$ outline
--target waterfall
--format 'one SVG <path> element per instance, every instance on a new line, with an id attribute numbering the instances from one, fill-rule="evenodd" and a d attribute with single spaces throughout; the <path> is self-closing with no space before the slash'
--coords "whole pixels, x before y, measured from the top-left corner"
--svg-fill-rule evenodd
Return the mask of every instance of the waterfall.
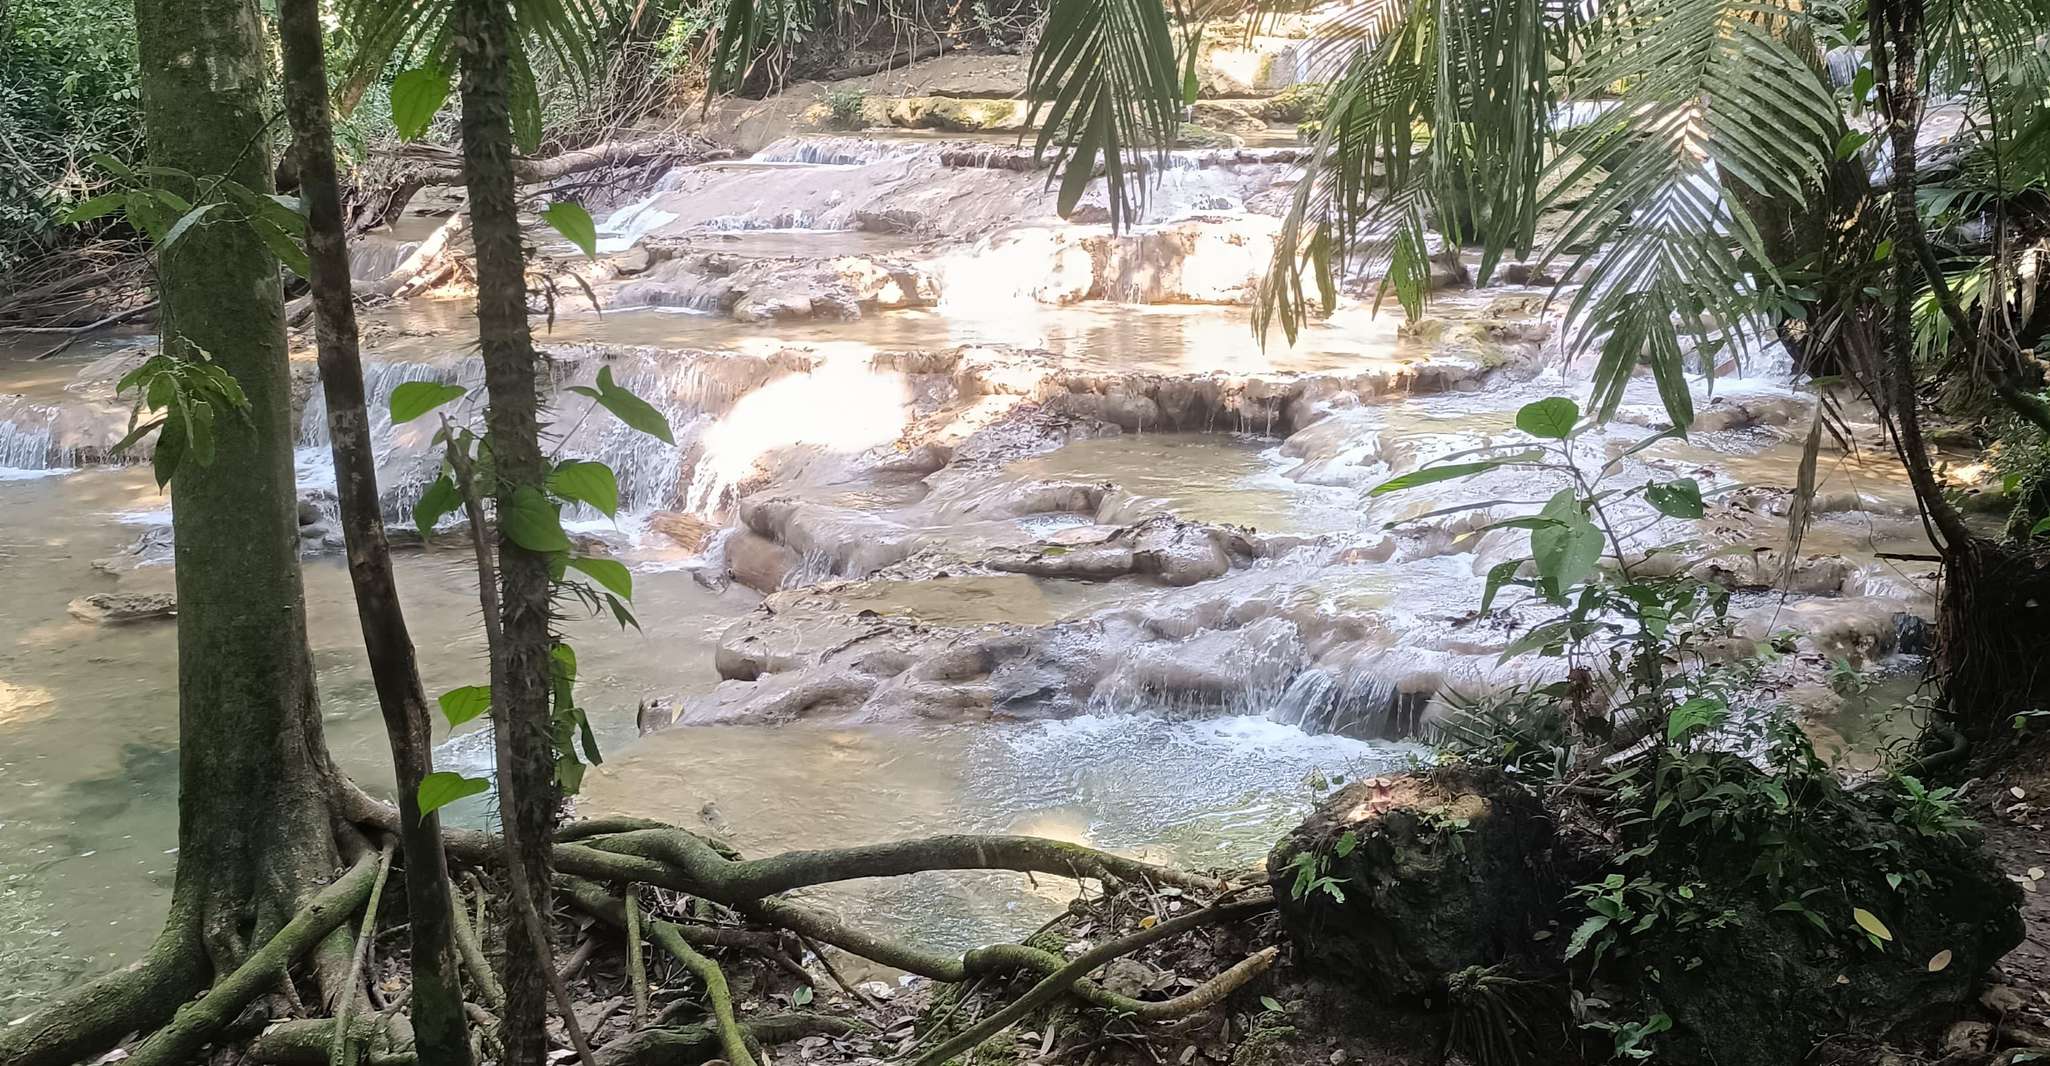
<path id="1" fill-rule="evenodd" d="M 77 465 L 79 449 L 59 443 L 56 426 L 60 413 L 57 408 L 38 404 L 23 404 L 0 422 L 0 471 L 30 471 L 35 472 L 61 470 Z"/>
<path id="2" fill-rule="evenodd" d="M 859 166 L 935 153 L 937 149 L 930 145 L 908 142 L 896 142 L 858 137 L 786 137 L 771 143 L 752 156 L 750 161 L 758 163 L 790 163 L 823 166 Z"/>
<path id="3" fill-rule="evenodd" d="M 1342 682 L 1322 668 L 1308 668 L 1298 675 L 1266 715 L 1272 720 L 1317 735 L 1331 734 L 1361 739 L 1395 738 L 1413 733 L 1417 723 L 1413 721 L 1428 695 L 1399 693 L 1391 682 L 1375 677 L 1356 675 Z"/>

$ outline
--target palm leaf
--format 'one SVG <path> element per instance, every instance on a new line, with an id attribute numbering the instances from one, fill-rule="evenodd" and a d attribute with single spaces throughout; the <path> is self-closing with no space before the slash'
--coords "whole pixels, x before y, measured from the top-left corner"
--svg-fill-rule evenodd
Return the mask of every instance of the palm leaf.
<path id="1" fill-rule="evenodd" d="M 1064 216 L 1072 212 L 1099 166 L 1105 173 L 1111 226 L 1116 230 L 1136 220 L 1146 201 L 1148 171 L 1162 166 L 1180 125 L 1183 82 L 1164 5 L 1157 0 L 1054 0 L 1027 74 L 1028 124 L 1039 124 L 1034 158 L 1043 162 L 1051 148 L 1055 157 L 1050 183 L 1059 180 L 1058 210 Z"/>

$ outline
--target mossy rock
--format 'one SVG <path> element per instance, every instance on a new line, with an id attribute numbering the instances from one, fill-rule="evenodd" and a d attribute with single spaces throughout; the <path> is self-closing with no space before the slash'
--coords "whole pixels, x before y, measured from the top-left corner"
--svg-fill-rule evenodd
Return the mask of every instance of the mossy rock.
<path id="1" fill-rule="evenodd" d="M 1329 100 L 1328 82 L 1304 82 L 1292 86 L 1259 102 L 1257 114 L 1265 120 L 1283 123 L 1298 123 L 1321 118 L 1328 106 Z"/>
<path id="2" fill-rule="evenodd" d="M 1245 142 L 1239 137 L 1194 123 L 1183 123 L 1178 130 L 1175 141 L 1175 147 L 1181 149 L 1219 149 L 1240 147 Z"/>
<path id="3" fill-rule="evenodd" d="M 1247 106 L 1235 102 L 1204 100 L 1199 100 L 1190 108 L 1190 118 L 1194 124 L 1215 131 L 1235 133 L 1263 133 L 1268 127 L 1267 121 Z"/>
<path id="4" fill-rule="evenodd" d="M 1597 882 L 1619 867 L 1648 882 L 1689 888 L 1685 910 L 1697 919 L 1634 926 L 1597 965 L 1595 995 L 1612 1006 L 1596 1019 L 1626 1024 L 1665 1014 L 1673 1025 L 1649 1043 L 1660 1061 L 1728 1066 L 1791 1066 L 1831 1032 L 1885 1034 L 1903 1025 L 1936 1020 L 1969 1003 L 1985 970 L 2021 940 L 2020 896 L 1968 833 L 1919 832 L 1905 826 L 1897 791 L 1882 786 L 1851 792 L 1811 782 L 1799 810 L 1805 859 L 1826 891 L 1810 901 L 1827 928 L 1780 906 L 1800 892 L 1756 874 L 1765 855 L 1757 839 L 1697 831 L 1620 861 L 1621 852 L 1644 845 L 1639 828 L 1603 825 L 1582 807 L 1565 813 L 1498 771 L 1454 765 L 1429 772 L 1355 782 L 1327 799 L 1271 853 L 1268 870 L 1300 961 L 1324 980 L 1380 1002 L 1392 997 L 1441 1004 L 1450 977 L 1469 966 L 1501 966 L 1562 991 L 1567 987 L 1566 945 L 1591 912 L 1572 887 Z M 1296 896 L 1298 856 L 1322 856 L 1314 868 L 1333 883 Z M 1720 755 L 1719 774 L 1740 789 L 1760 774 L 1747 760 Z M 1852 922 L 1852 907 L 1867 909 L 1889 938 L 1875 943 Z M 1887 873 L 1913 871 L 1897 889 Z M 1582 982 L 1590 955 L 1573 960 Z"/>
<path id="5" fill-rule="evenodd" d="M 1230 1066 L 1297 1066 L 1304 1061 L 1301 1049 L 1295 1045 L 1300 1032 L 1292 1025 L 1255 1028 L 1235 1045 Z"/>
<path id="6" fill-rule="evenodd" d="M 882 101 L 879 106 L 882 120 L 899 128 L 927 129 L 957 132 L 1006 131 L 1024 129 L 1027 111 L 1024 101 L 1011 99 L 985 99 L 942 97 L 907 97 Z"/>
<path id="7" fill-rule="evenodd" d="M 1356 781 L 1335 793 L 1273 849 L 1267 864 L 1285 922 L 1304 962 L 1374 997 L 1430 998 L 1451 973 L 1522 956 L 1558 904 L 1561 887 L 1534 864 L 1549 850 L 1553 823 L 1534 794 L 1494 772 L 1449 769 Z M 1335 879 L 1336 893 L 1317 888 L 1298 898 L 1299 856 L 1322 856 L 1323 876 Z"/>

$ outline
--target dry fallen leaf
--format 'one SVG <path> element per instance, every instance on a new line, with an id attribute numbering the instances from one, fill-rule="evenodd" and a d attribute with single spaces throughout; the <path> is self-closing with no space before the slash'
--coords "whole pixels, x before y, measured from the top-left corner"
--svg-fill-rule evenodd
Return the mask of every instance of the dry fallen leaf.
<path id="1" fill-rule="evenodd" d="M 2046 873 L 2043 867 L 2031 867 L 2028 871 L 2028 875 L 2031 880 L 2041 880 L 2045 878 Z"/>
<path id="2" fill-rule="evenodd" d="M 1928 972 L 1934 973 L 1944 971 L 1950 964 L 1953 957 L 1953 951 L 1946 949 L 1939 952 L 1930 959 L 1927 965 Z"/>
<path id="3" fill-rule="evenodd" d="M 1153 915 L 1146 915 L 1139 920 L 1138 927 L 1143 930 L 1151 928 L 1158 924 L 1159 920 L 1157 916 Z"/>
<path id="4" fill-rule="evenodd" d="M 2021 786 L 2015 786 L 2010 788 L 2009 792 L 2017 800 L 2026 798 L 2027 793 Z"/>

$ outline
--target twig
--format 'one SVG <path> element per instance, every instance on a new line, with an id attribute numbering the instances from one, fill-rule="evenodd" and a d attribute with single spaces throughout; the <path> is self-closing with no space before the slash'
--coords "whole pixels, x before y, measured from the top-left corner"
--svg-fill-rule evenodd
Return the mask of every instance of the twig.
<path id="1" fill-rule="evenodd" d="M 80 338 L 102 329 L 110 327 L 155 310 L 160 302 L 153 300 L 141 305 L 70 330 L 70 336 L 34 357 L 37 361 L 49 359 L 65 351 Z"/>
<path id="2" fill-rule="evenodd" d="M 649 1014 L 649 996 L 642 941 L 640 910 L 637 886 L 628 885 L 624 894 L 628 968 L 634 1006 L 630 1018 L 632 1028 L 639 1029 L 647 1023 Z"/>
<path id="3" fill-rule="evenodd" d="M 801 934 L 796 934 L 800 943 L 819 961 L 831 980 L 845 992 L 870 1009 L 881 1009 L 880 1002 L 847 981 L 831 961 L 820 946 Z"/>
<path id="4" fill-rule="evenodd" d="M 388 878 L 394 847 L 393 842 L 387 841 L 381 850 L 376 873 L 359 930 L 347 982 L 337 1011 L 333 1037 L 329 1049 L 330 1066 L 354 1066 L 355 1049 L 349 1034 L 349 1023 L 357 1001 L 371 942 L 375 935 L 376 920 L 382 893 Z"/>

